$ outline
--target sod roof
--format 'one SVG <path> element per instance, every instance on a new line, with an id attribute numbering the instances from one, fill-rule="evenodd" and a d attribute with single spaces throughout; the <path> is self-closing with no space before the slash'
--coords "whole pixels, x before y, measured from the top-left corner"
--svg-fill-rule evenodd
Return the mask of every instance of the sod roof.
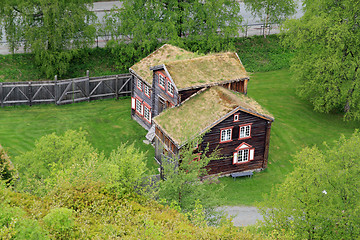
<path id="1" fill-rule="evenodd" d="M 169 109 L 152 119 L 168 136 L 172 138 L 175 143 L 180 146 L 190 139 L 198 135 L 220 121 L 226 118 L 228 114 L 237 109 L 260 117 L 268 120 L 273 121 L 273 116 L 259 105 L 256 101 L 242 94 L 234 92 L 225 88 L 218 86 L 214 86 L 192 97 L 180 106 Z"/>
<path id="2" fill-rule="evenodd" d="M 177 47 L 167 44 L 166 44 L 161 47 L 137 63 L 132 66 L 131 68 L 140 78 L 146 82 L 151 85 L 153 80 L 152 70 L 150 72 L 150 67 L 162 64 L 166 64 L 166 63 L 182 59 L 187 59 L 196 57 L 200 56 L 198 54 L 187 51 L 181 48 Z"/>
<path id="3" fill-rule="evenodd" d="M 166 68 L 170 74 L 178 89 L 182 89 L 197 86 L 206 85 L 214 83 L 218 83 L 231 80 L 244 79 L 249 77 L 244 67 L 241 62 L 236 53 L 227 52 L 223 53 L 212 54 L 200 57 L 194 58 L 175 61 L 173 62 L 165 63 Z"/>

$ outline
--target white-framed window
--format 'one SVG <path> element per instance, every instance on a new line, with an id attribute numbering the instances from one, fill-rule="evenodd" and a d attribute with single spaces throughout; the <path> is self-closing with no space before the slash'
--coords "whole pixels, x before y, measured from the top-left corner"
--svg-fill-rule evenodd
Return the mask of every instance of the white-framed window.
<path id="1" fill-rule="evenodd" d="M 250 145 L 244 142 L 238 146 L 233 154 L 233 164 L 239 164 L 244 163 L 249 161 L 254 160 L 255 149 Z"/>
<path id="2" fill-rule="evenodd" d="M 249 149 L 246 149 L 238 151 L 238 162 L 245 162 L 249 161 Z"/>
<path id="3" fill-rule="evenodd" d="M 170 81 L 167 81 L 167 89 L 168 93 L 172 96 L 174 95 L 174 87 Z"/>
<path id="4" fill-rule="evenodd" d="M 159 84 L 161 88 L 165 90 L 165 77 L 161 74 L 159 74 Z"/>
<path id="5" fill-rule="evenodd" d="M 142 90 L 142 81 L 139 79 L 137 79 L 137 87 L 141 92 Z"/>
<path id="6" fill-rule="evenodd" d="M 149 97 L 150 99 L 150 89 L 145 83 L 144 86 L 144 91 L 145 95 Z"/>
<path id="7" fill-rule="evenodd" d="M 252 137 L 251 136 L 251 125 L 243 125 L 245 126 L 240 126 L 240 128 L 239 139 L 246 138 Z"/>
<path id="8" fill-rule="evenodd" d="M 239 114 L 235 114 L 234 117 L 234 122 L 240 121 L 239 120 Z"/>
<path id="9" fill-rule="evenodd" d="M 136 97 L 136 112 L 137 112 L 141 115 L 143 115 L 143 107 L 142 102 L 138 99 Z"/>
<path id="10" fill-rule="evenodd" d="M 221 130 L 221 134 L 220 141 L 221 142 L 231 141 L 232 129 L 233 128 L 227 128 L 229 129 L 225 129 Z"/>
<path id="11" fill-rule="evenodd" d="M 151 122 L 151 112 L 150 108 L 148 108 L 145 104 L 144 106 L 144 118 L 149 122 Z"/>

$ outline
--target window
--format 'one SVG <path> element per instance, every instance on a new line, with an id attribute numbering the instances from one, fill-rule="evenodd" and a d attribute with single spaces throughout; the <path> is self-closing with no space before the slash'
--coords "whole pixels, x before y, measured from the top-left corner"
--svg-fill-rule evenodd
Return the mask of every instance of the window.
<path id="1" fill-rule="evenodd" d="M 150 108 L 145 105 L 144 106 L 144 118 L 149 122 L 151 122 L 151 113 Z"/>
<path id="2" fill-rule="evenodd" d="M 168 83 L 167 86 L 167 90 L 169 94 L 169 95 L 173 96 L 174 94 L 174 87 L 170 81 L 166 82 Z"/>
<path id="3" fill-rule="evenodd" d="M 234 117 L 234 122 L 240 121 L 239 120 L 239 114 L 235 114 Z"/>
<path id="4" fill-rule="evenodd" d="M 251 137 L 251 125 L 243 125 L 245 126 L 240 126 L 240 130 L 239 139 L 247 138 Z"/>
<path id="5" fill-rule="evenodd" d="M 249 149 L 243 149 L 245 150 L 240 150 L 238 153 L 238 162 L 245 162 L 249 160 Z"/>
<path id="6" fill-rule="evenodd" d="M 221 135 L 220 142 L 224 142 L 231 141 L 232 129 L 233 128 L 229 128 L 227 129 L 221 130 Z"/>
<path id="7" fill-rule="evenodd" d="M 159 74 L 159 84 L 161 88 L 165 90 L 165 77 L 161 74 Z"/>
<path id="8" fill-rule="evenodd" d="M 142 104 L 140 100 L 136 98 L 136 112 L 137 112 L 141 115 L 143 115 L 142 110 Z"/>
<path id="9" fill-rule="evenodd" d="M 150 89 L 145 83 L 144 86 L 144 91 L 145 95 L 149 97 L 150 99 Z"/>
<path id="10" fill-rule="evenodd" d="M 241 164 L 249 161 L 254 160 L 254 156 L 255 150 L 252 146 L 244 142 L 238 146 L 233 154 L 233 164 Z"/>
<path id="11" fill-rule="evenodd" d="M 140 79 L 137 79 L 137 87 L 141 92 L 142 90 L 142 83 Z"/>

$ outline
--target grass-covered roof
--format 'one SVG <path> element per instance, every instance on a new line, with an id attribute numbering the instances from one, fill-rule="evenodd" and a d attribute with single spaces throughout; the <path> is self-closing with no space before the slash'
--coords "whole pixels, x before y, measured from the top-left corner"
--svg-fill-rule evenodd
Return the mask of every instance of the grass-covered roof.
<path id="1" fill-rule="evenodd" d="M 212 54 L 200 57 L 194 58 L 175 61 L 173 62 L 165 63 L 166 67 L 170 74 L 178 89 L 182 89 L 201 85 L 205 85 L 227 81 L 232 80 L 248 78 L 248 75 L 244 67 L 241 62 L 236 53 L 228 52 L 222 53 Z"/>
<path id="2" fill-rule="evenodd" d="M 199 56 L 198 54 L 187 51 L 181 48 L 177 47 L 167 44 L 166 44 L 161 47 L 137 63 L 130 68 L 140 77 L 149 84 L 152 85 L 153 78 L 152 71 L 150 71 L 150 67 L 151 67 L 182 59 L 186 59 L 193 58 Z"/>
<path id="3" fill-rule="evenodd" d="M 273 120 L 273 116 L 259 105 L 256 101 L 242 94 L 234 92 L 225 88 L 218 86 L 214 86 L 194 96 L 180 106 L 169 109 L 165 111 L 152 120 L 168 135 L 173 139 L 178 146 L 182 145 L 184 143 L 189 139 L 199 134 L 203 131 L 209 128 L 216 122 L 232 111 L 238 108 L 243 111 L 253 114 L 266 119 Z"/>

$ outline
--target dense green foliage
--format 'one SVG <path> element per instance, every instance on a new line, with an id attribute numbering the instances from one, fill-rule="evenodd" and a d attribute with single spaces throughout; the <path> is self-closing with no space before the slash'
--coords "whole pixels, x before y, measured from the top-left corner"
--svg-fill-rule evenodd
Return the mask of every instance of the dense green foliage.
<path id="1" fill-rule="evenodd" d="M 59 135 L 63 135 L 66 130 L 77 130 L 81 128 L 87 132 L 87 139 L 93 147 L 104 153 L 108 157 L 113 149 L 115 149 L 123 143 L 134 143 L 135 147 L 145 152 L 146 150 L 146 158 L 145 162 L 150 170 L 150 174 L 156 173 L 158 165 L 154 159 L 154 148 L 150 145 L 146 145 L 141 141 L 145 139 L 146 131 L 137 122 L 131 119 L 130 99 L 123 99 L 119 100 L 113 100 L 95 101 L 88 103 L 80 103 L 71 105 L 57 106 L 53 105 L 9 107 L 0 108 L 0 141 L 2 145 L 7 151 L 12 160 L 17 156 L 32 150 L 35 146 L 35 141 L 41 137 L 54 132 Z"/>
<path id="2" fill-rule="evenodd" d="M 320 151 L 317 147 L 305 148 L 296 155 L 294 161 L 295 169 L 286 179 L 264 202 L 263 212 L 265 215 L 265 229 L 278 232 L 280 236 L 285 233 L 288 239 L 357 239 L 360 235 L 360 220 L 359 216 L 360 210 L 360 194 L 358 190 L 360 182 L 360 148 L 358 147 L 360 143 L 360 133 L 356 131 L 348 140 L 343 136 L 337 141 L 333 147 L 329 147 L 324 151 Z"/>
<path id="3" fill-rule="evenodd" d="M 207 175 L 207 171 L 205 168 L 210 161 L 219 159 L 218 152 L 216 151 L 209 155 L 208 149 L 198 149 L 195 151 L 198 142 L 201 142 L 201 138 L 197 138 L 190 141 L 181 150 L 181 158 L 175 160 L 164 158 L 162 159 L 163 175 L 165 180 L 160 182 L 159 189 L 159 197 L 168 205 L 174 205 L 179 207 L 183 212 L 190 213 L 194 212 L 196 205 L 200 204 L 207 214 L 203 217 L 209 220 L 215 220 L 213 208 L 217 206 L 219 201 L 218 195 L 219 189 L 215 190 L 214 184 L 211 178 L 202 178 Z"/>
<path id="4" fill-rule="evenodd" d="M 223 220 L 218 227 L 208 227 L 203 217 L 203 207 L 196 202 L 194 211 L 186 216 L 180 214 L 176 211 L 159 205 L 149 198 L 153 194 L 140 195 L 142 188 L 147 186 L 144 180 L 145 166 L 142 159 L 144 155 L 135 149 L 133 145 L 122 145 L 111 154 L 109 160 L 96 153 L 86 140 L 83 132 L 68 131 L 62 137 L 52 134 L 41 138 L 33 150 L 18 157 L 23 164 L 29 156 L 31 163 L 27 165 L 27 169 L 20 169 L 19 174 L 20 181 L 26 182 L 27 188 L 23 188 L 24 183 L 16 183 L 14 188 L 6 188 L 0 180 L 0 239 L 111 239 L 116 238 L 127 239 L 253 239 L 259 236 L 234 228 L 229 221 Z M 40 161 L 48 164 L 39 165 L 32 161 L 32 157 L 38 157 Z M 148 194 L 153 188 L 146 188 Z M 190 222 L 194 216 L 195 225 Z M 45 190 L 40 193 L 38 188 Z"/>
<path id="5" fill-rule="evenodd" d="M 280 23 L 295 13 L 296 2 L 293 0 L 244 0 L 245 5 L 247 9 L 251 12 L 253 16 L 259 17 L 266 27 L 271 23 Z M 267 31 L 264 31 L 264 38 L 268 34 Z"/>
<path id="6" fill-rule="evenodd" d="M 10 159 L 2 146 L 0 144 L 0 182 L 1 180 L 5 181 L 6 184 L 11 184 L 12 182 L 12 180 L 16 179 L 16 175 L 17 175 L 16 171 L 14 168 Z"/>
<path id="7" fill-rule="evenodd" d="M 305 7 L 305 14 L 301 19 L 288 21 L 285 26 L 285 31 L 284 43 L 297 49 L 296 55 L 292 63 L 292 69 L 299 87 L 298 91 L 299 95 L 309 100 L 313 105 L 315 110 L 322 112 L 344 111 L 346 119 L 360 119 L 360 82 L 359 71 L 360 61 L 359 57 L 360 35 L 359 20 L 360 6 L 357 0 L 344 0 L 338 1 L 326 0 L 304 1 Z"/>
<path id="8" fill-rule="evenodd" d="M 61 182 L 67 181 L 74 181 L 78 179 L 81 181 L 103 181 L 107 182 L 109 189 L 116 194 L 122 196 L 127 193 L 131 193 L 135 187 L 139 187 L 142 179 L 147 171 L 145 161 L 145 154 L 134 148 L 134 145 L 121 144 L 117 149 L 112 151 L 109 158 L 97 152 L 86 139 L 85 132 L 69 130 L 59 137 L 55 133 L 41 137 L 35 144 L 35 148 L 30 151 L 16 157 L 15 160 L 19 174 L 19 181 L 17 181 L 15 186 L 18 191 L 29 192 L 35 195 L 41 196 L 45 195 Z"/>
<path id="9" fill-rule="evenodd" d="M 124 0 L 122 9 L 115 9 L 105 17 L 105 24 L 102 28 L 116 41 L 126 42 L 130 41 L 138 47 L 146 51 L 148 51 L 160 42 L 166 42 L 171 41 L 181 43 L 185 39 L 201 42 L 203 49 L 207 48 L 208 51 L 218 51 L 223 49 L 226 42 L 220 40 L 237 36 L 242 18 L 238 15 L 240 6 L 236 0 L 221 0 L 199 1 L 194 0 L 188 1 L 180 0 L 155 1 L 143 0 Z"/>
<path id="10" fill-rule="evenodd" d="M 81 77 L 85 75 L 86 70 L 90 70 L 90 76 L 99 76 L 124 73 L 127 73 L 129 68 L 138 61 L 147 56 L 150 52 L 145 51 L 140 48 L 131 50 L 129 53 L 127 48 L 122 48 L 120 44 L 119 46 L 112 48 L 99 48 L 82 50 L 77 57 L 73 58 L 68 71 L 62 78 L 68 78 Z M 254 36 L 250 38 L 239 38 L 233 39 L 236 53 L 237 52 L 245 67 L 249 72 L 268 71 L 276 70 L 289 67 L 291 58 L 295 54 L 292 49 L 283 47 L 280 43 L 278 35 L 270 35 L 265 39 L 259 36 Z M 47 79 L 45 75 L 39 71 L 34 63 L 34 58 L 32 54 L 17 54 L 13 55 L 6 55 L 0 56 L 0 82 L 28 81 L 43 80 Z M 198 43 L 189 40 L 184 42 L 182 47 L 192 51 L 203 53 L 207 53 L 206 48 L 202 49 Z M 150 50 L 152 52 L 155 48 Z"/>
<path id="11" fill-rule="evenodd" d="M 92 45 L 96 33 L 95 28 L 92 24 L 95 20 L 95 16 L 93 12 L 89 11 L 88 7 L 92 0 L 73 0 L 63 1 L 41 0 L 21 1 L 23 0 L 3 0 L 4 7 L 0 8 L 0 19 L 4 22 L 6 36 L 10 50 L 13 51 L 23 45 L 25 50 L 29 50 L 34 53 L 36 64 L 40 66 L 41 71 L 45 73 L 49 78 L 57 74 L 62 75 L 68 70 L 70 61 L 77 53 L 78 49 Z"/>

